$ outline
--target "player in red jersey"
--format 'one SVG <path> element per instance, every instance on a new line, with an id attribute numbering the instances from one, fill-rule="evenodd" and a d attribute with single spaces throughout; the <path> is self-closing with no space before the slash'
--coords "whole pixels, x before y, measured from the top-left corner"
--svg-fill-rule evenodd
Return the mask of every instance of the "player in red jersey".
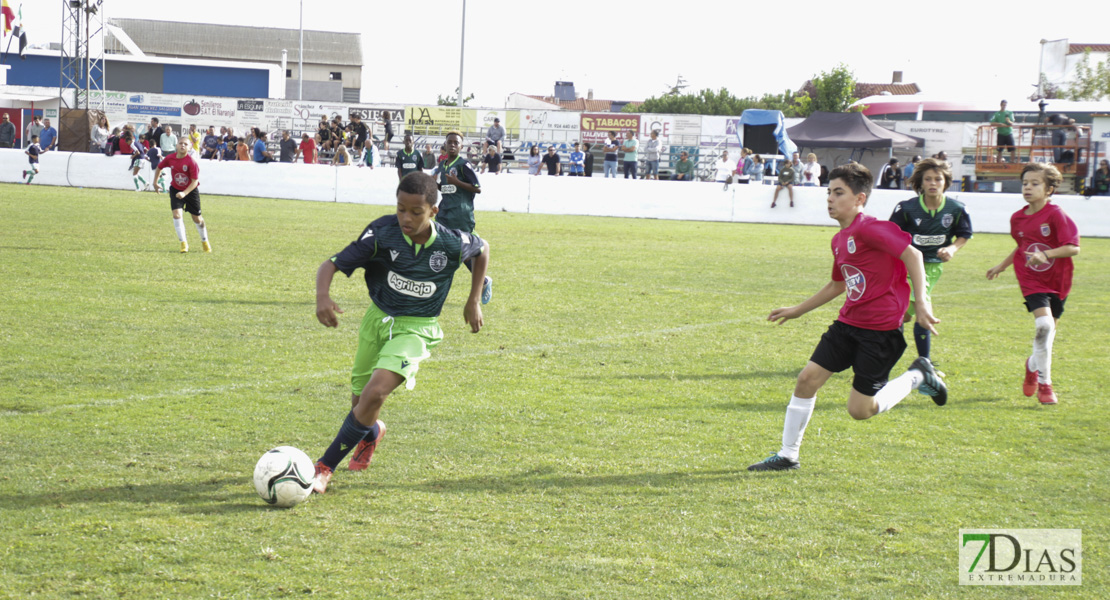
<path id="1" fill-rule="evenodd" d="M 207 229 L 201 211 L 199 191 L 199 166 L 194 157 L 188 154 L 190 143 L 186 136 L 178 141 L 174 154 L 165 158 L 158 164 L 154 176 L 156 193 L 161 191 L 158 181 L 162 170 L 168 168 L 171 172 L 170 197 L 174 228 L 180 243 L 180 252 L 185 253 L 189 251 L 182 216 L 182 209 L 190 213 L 201 238 L 204 251 L 211 253 L 212 249 L 208 239 Z"/>
<path id="2" fill-rule="evenodd" d="M 1052 388 L 1051 371 L 1051 356 L 1056 327 L 1071 287 L 1074 265 L 1071 257 L 1080 254 L 1080 237 L 1076 225 L 1059 206 L 1051 203 L 1051 196 L 1064 179 L 1054 166 L 1031 162 L 1022 169 L 1022 195 L 1028 206 L 1011 215 L 1011 234 L 1018 246 L 1002 262 L 989 270 L 986 275 L 991 281 L 1012 264 L 1028 311 L 1033 313 L 1035 320 L 1035 333 L 1032 355 L 1025 362 L 1023 392 L 1027 397 L 1036 394 L 1041 404 L 1054 405 L 1059 401 Z"/>
<path id="3" fill-rule="evenodd" d="M 925 275 L 922 254 L 911 245 L 911 236 L 894 224 L 863 214 L 874 179 L 867 167 L 852 162 L 830 172 L 827 203 L 829 216 L 839 223 L 841 230 L 832 239 L 831 247 L 834 258 L 831 281 L 810 298 L 795 306 L 774 309 L 767 318 L 780 324 L 799 317 L 848 292 L 837 319 L 822 336 L 806 367 L 799 375 L 785 418 L 782 449 L 768 458 L 747 468 L 752 471 L 774 471 L 798 468 L 799 445 L 815 405 L 816 393 L 834 373 L 853 368 L 854 378 L 846 409 L 853 418 L 863 420 L 888 410 L 917 389 L 942 406 L 947 400 L 947 389 L 927 358 L 918 357 L 904 374 L 888 382 L 889 373 L 906 349 L 901 320 L 909 301 L 907 274 L 913 283 L 917 324 L 935 334 L 936 319 L 925 291 Z"/>

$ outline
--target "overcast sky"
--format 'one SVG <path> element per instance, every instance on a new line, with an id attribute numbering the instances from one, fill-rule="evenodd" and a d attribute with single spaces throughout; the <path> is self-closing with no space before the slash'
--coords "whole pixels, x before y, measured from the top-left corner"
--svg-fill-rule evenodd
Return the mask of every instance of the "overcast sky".
<path id="1" fill-rule="evenodd" d="M 551 94 L 554 81 L 573 81 L 582 97 L 591 88 L 598 99 L 639 100 L 664 93 L 680 74 L 692 90 L 726 88 L 738 97 L 795 90 L 814 75 L 845 63 L 861 82 L 890 83 L 892 71 L 902 71 L 905 83 L 915 82 L 927 93 L 973 100 L 1027 97 L 1036 82 L 1041 41 L 1065 38 L 1082 43 L 1110 43 L 1105 1 L 1081 0 L 1029 10 L 1030 3 L 937 0 L 932 2 L 856 2 L 854 10 L 842 7 L 850 3 L 797 1 L 759 3 L 715 0 L 657 3 L 606 0 L 543 2 L 495 0 L 467 0 L 464 92 L 476 94 L 471 106 L 502 107 L 510 93 Z M 462 0 L 421 0 L 400 2 L 312 0 L 304 3 L 304 29 L 362 33 L 364 57 L 363 100 L 369 102 L 434 104 L 438 94 L 451 94 L 458 85 Z M 297 29 L 300 0 L 270 0 L 264 3 L 197 0 L 170 3 L 145 0 L 103 0 L 107 16 Z M 59 0 L 8 0 L 13 9 L 22 1 L 24 21 L 33 43 L 60 40 L 62 7 Z"/>

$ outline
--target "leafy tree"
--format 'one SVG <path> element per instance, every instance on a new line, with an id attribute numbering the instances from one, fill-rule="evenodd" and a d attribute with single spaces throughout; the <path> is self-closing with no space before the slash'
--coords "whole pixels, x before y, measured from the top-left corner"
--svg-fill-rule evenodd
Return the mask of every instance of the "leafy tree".
<path id="1" fill-rule="evenodd" d="M 853 96 L 857 82 L 853 72 L 844 64 L 840 64 L 830 72 L 824 72 L 814 77 L 811 81 L 814 91 L 809 112 L 805 116 L 815 111 L 832 112 L 847 112 L 851 104 L 858 99 Z"/>
<path id="2" fill-rule="evenodd" d="M 454 97 L 450 95 L 446 97 L 437 94 L 437 105 L 442 106 L 458 106 L 458 100 L 459 88 L 456 88 Z M 466 106 L 476 96 L 472 93 L 462 101 L 463 106 Z"/>
<path id="3" fill-rule="evenodd" d="M 1098 62 L 1093 68 L 1090 64 L 1090 50 L 1086 49 L 1084 56 L 1076 66 L 1076 79 L 1064 92 L 1066 99 L 1079 101 L 1083 100 L 1098 101 L 1110 95 L 1110 65 L 1105 61 Z"/>
<path id="4" fill-rule="evenodd" d="M 797 95 L 787 89 L 782 95 L 766 94 L 761 98 L 753 96 L 742 98 L 735 97 L 725 87 L 715 91 L 706 88 L 694 94 L 679 94 L 667 93 L 660 97 L 653 97 L 638 105 L 626 105 L 621 111 L 631 113 L 686 114 L 717 115 L 733 116 L 741 114 L 745 110 L 751 108 L 759 109 L 780 110 L 787 116 L 798 116 L 799 103 L 809 98 L 803 94 Z"/>

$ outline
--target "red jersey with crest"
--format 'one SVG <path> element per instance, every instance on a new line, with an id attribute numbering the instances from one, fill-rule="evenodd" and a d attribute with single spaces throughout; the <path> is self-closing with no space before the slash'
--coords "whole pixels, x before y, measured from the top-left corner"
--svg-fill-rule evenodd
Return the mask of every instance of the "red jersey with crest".
<path id="1" fill-rule="evenodd" d="M 899 258 L 913 238 L 894 224 L 860 213 L 850 225 L 833 236 L 831 246 L 834 257 L 832 280 L 846 282 L 846 298 L 838 318 L 840 322 L 864 329 L 882 331 L 897 330 L 902 324 L 902 319 L 908 305 L 910 292 L 905 264 Z"/>
<path id="2" fill-rule="evenodd" d="M 170 168 L 171 172 L 171 186 L 179 191 L 183 191 L 190 185 L 191 181 L 199 179 L 199 167 L 197 162 L 192 155 L 187 154 L 185 157 L 180 158 L 174 153 L 162 160 L 156 169 Z"/>
<path id="3" fill-rule="evenodd" d="M 1013 266 L 1023 296 L 1039 293 L 1057 294 L 1063 301 L 1070 292 L 1073 272 L 1073 262 L 1071 257 L 1050 259 L 1046 264 L 1031 266 L 1026 263 L 1026 251 L 1045 251 L 1065 245 L 1080 245 L 1079 233 L 1075 224 L 1058 205 L 1048 202 L 1042 209 L 1031 215 L 1026 215 L 1024 208 L 1011 215 L 1011 234 L 1017 243 Z"/>

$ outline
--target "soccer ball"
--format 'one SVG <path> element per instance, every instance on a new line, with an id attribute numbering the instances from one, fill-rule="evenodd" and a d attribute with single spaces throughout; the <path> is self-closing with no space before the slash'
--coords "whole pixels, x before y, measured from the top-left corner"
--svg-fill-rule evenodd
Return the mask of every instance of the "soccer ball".
<path id="1" fill-rule="evenodd" d="M 302 450 L 289 446 L 280 446 L 269 451 L 260 458 L 254 470 L 253 481 L 256 490 L 260 497 L 268 503 L 277 507 L 290 508 L 300 503 L 311 494 L 315 471 L 313 462 Z"/>

